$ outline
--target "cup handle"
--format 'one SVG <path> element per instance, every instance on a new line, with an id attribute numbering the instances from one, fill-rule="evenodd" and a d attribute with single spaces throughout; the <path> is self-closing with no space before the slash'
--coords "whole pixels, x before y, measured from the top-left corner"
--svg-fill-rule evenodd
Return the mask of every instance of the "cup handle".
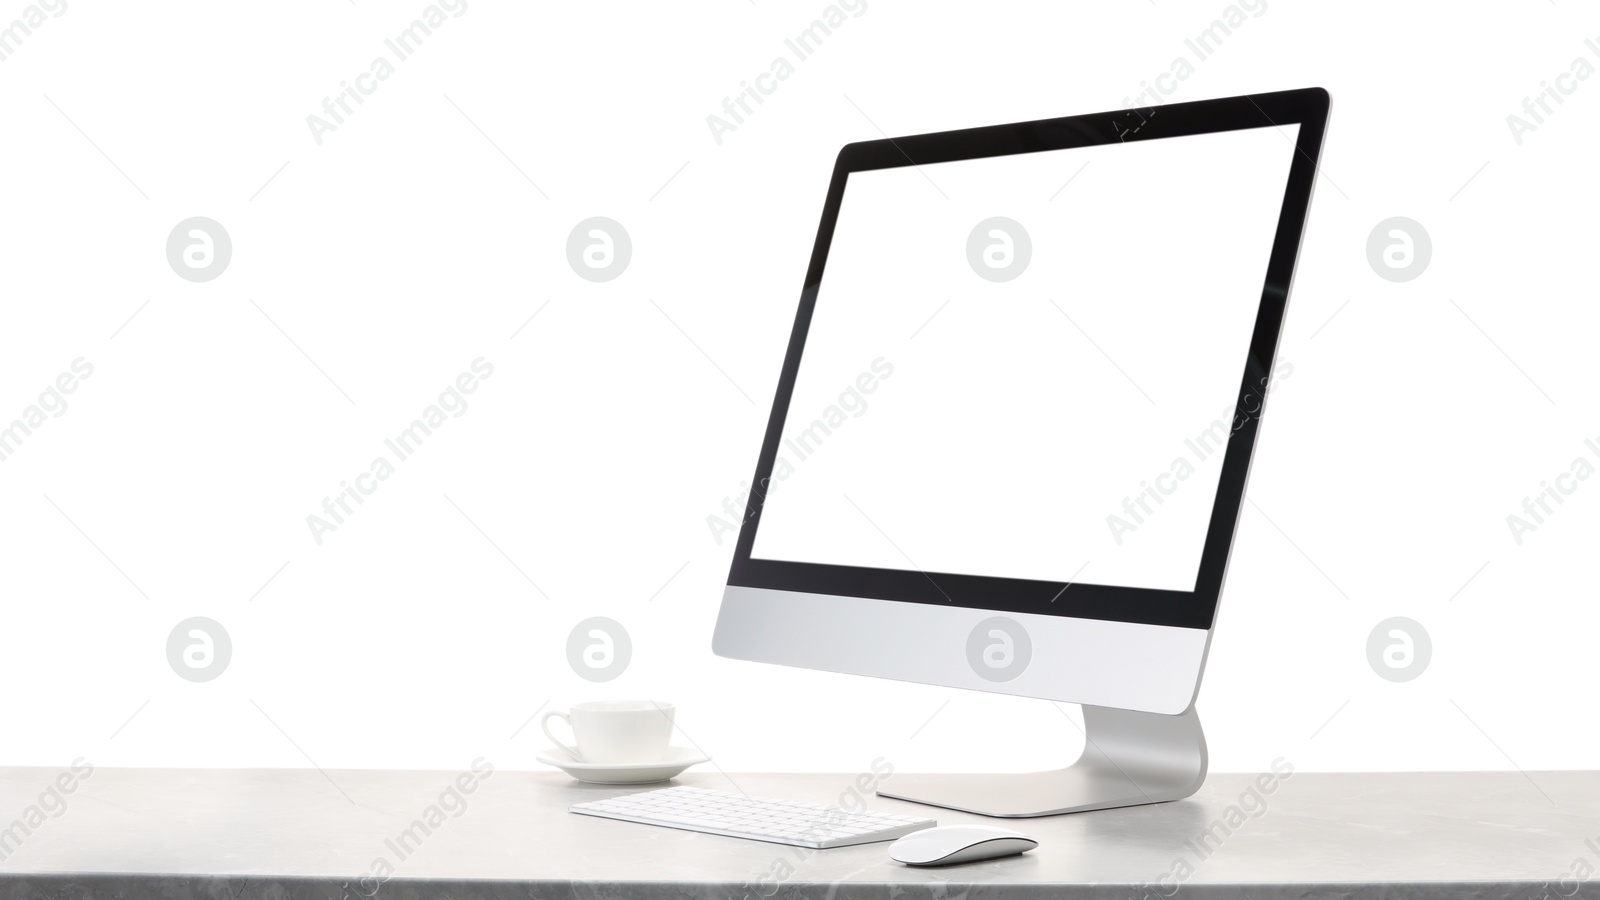
<path id="1" fill-rule="evenodd" d="M 563 710 L 553 710 L 543 714 L 540 721 L 541 730 L 550 740 L 567 753 L 574 761 L 583 762 L 583 758 L 575 746 L 570 746 L 554 735 L 551 730 L 548 723 L 551 718 L 558 717 L 567 723 L 568 730 L 572 730 L 571 720 L 567 712 Z"/>

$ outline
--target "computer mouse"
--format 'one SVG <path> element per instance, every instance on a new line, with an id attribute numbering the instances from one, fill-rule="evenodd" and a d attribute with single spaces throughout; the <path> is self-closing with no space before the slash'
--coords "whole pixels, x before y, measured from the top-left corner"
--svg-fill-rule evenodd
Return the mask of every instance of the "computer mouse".
<path id="1" fill-rule="evenodd" d="M 930 828 L 912 833 L 895 841 L 889 848 L 890 859 L 912 866 L 933 866 L 954 864 L 1021 854 L 1038 846 L 1037 841 L 1021 833 L 1000 827 L 984 825 L 956 825 Z"/>

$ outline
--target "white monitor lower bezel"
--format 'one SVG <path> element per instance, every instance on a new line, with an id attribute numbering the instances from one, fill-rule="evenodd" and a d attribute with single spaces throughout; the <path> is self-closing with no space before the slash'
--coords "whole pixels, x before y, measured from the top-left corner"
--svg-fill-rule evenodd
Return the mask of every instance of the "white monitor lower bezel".
<path id="1" fill-rule="evenodd" d="M 1194 703 L 1209 646 L 1210 630 L 958 607 L 729 585 L 725 591 L 712 645 L 717 656 L 829 671 L 1171 715 L 1183 714 Z M 993 681 L 981 676 L 968 658 L 968 638 L 979 623 L 998 615 L 1018 623 L 1028 634 L 1032 648 L 1028 665 L 1011 680 Z"/>

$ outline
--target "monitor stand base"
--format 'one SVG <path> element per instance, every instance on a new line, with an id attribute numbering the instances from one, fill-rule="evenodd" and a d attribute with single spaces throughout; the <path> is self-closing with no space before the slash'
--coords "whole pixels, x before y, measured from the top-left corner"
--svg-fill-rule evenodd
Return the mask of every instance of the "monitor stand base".
<path id="1" fill-rule="evenodd" d="M 876 793 L 881 796 L 938 806 L 987 816 L 1024 818 L 1173 801 L 1193 795 L 1204 781 L 1208 764 L 1205 739 L 1194 707 L 1177 716 L 1171 716 L 1086 705 L 1082 707 L 1087 741 L 1083 755 L 1069 768 L 1043 772 L 996 774 L 908 774 L 892 776 Z"/>

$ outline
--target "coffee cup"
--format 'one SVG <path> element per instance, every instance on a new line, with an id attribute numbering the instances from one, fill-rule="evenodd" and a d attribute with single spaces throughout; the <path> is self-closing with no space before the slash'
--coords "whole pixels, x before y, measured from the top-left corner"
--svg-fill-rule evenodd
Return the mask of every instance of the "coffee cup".
<path id="1" fill-rule="evenodd" d="M 647 701 L 602 701 L 579 703 L 566 710 L 551 710 L 541 717 L 540 726 L 546 736 L 576 761 L 595 764 L 612 763 L 648 763 L 661 761 L 666 758 L 673 726 L 675 707 L 670 703 Z M 572 733 L 573 741 L 569 744 L 552 733 L 550 723 L 551 718 L 563 719 Z"/>

